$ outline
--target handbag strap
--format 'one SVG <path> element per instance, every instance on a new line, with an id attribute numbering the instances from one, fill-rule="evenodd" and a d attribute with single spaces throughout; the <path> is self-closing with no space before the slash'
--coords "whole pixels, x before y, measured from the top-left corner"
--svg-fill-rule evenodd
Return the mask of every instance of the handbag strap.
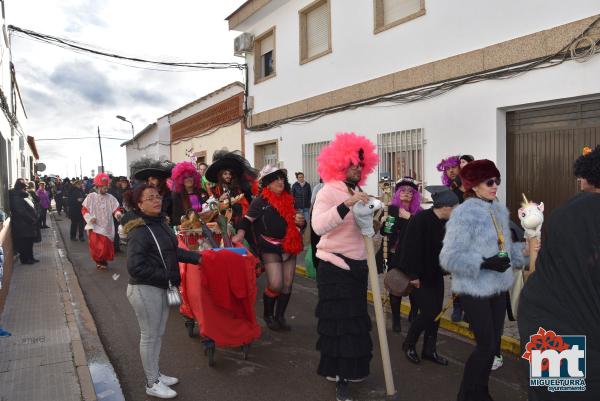
<path id="1" fill-rule="evenodd" d="M 504 235 L 498 224 L 495 216 L 491 208 L 490 209 L 490 214 L 498 237 L 498 246 L 500 251 L 502 252 L 506 252 Z"/>
<path id="2" fill-rule="evenodd" d="M 161 259 L 166 272 L 167 272 L 168 275 L 168 270 L 160 247 L 157 239 L 155 235 L 148 225 L 145 225 L 145 226 L 150 232 L 154 240 L 156 245 Z M 168 281 L 169 287 L 173 286 L 172 285 L 169 279 Z"/>

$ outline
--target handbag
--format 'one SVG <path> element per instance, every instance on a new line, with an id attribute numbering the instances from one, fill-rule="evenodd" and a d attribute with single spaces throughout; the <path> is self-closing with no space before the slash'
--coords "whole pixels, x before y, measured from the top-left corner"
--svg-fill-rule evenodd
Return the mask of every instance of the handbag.
<path id="1" fill-rule="evenodd" d="M 525 280 L 524 279 L 524 273 L 522 269 L 518 269 L 520 270 L 516 270 L 513 285 L 510 291 L 510 309 L 512 313 L 512 319 L 509 314 L 509 320 L 513 321 L 517 320 L 517 314 L 520 297 L 521 292 L 523 288 Z"/>
<path id="2" fill-rule="evenodd" d="M 175 286 L 173 286 L 170 280 L 168 280 L 167 297 L 167 302 L 168 306 L 177 306 L 181 305 L 182 301 L 181 295 L 178 288 Z M 168 275 L 168 270 L 165 261 L 163 257 L 162 252 L 157 239 L 155 235 L 148 225 L 145 226 L 150 232 L 154 240 L 156 245 L 163 264 L 163 266 Z"/>
<path id="3" fill-rule="evenodd" d="M 389 293 L 397 297 L 406 296 L 410 294 L 413 288 L 412 284 L 410 284 L 410 278 L 403 272 L 398 269 L 389 269 L 384 276 L 384 286 Z"/>

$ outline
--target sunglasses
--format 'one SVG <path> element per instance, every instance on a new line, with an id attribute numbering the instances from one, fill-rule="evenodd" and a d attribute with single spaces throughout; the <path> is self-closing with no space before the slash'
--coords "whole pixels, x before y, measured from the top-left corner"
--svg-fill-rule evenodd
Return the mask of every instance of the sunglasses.
<path id="1" fill-rule="evenodd" d="M 485 182 L 486 186 L 491 187 L 495 184 L 498 186 L 501 184 L 501 179 L 499 178 L 492 178 L 494 179 L 490 179 L 486 181 Z"/>

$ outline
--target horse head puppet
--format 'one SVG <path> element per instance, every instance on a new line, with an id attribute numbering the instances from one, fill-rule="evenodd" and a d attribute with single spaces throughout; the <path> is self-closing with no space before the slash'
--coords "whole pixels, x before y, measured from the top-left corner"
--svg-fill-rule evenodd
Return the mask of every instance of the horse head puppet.
<path id="1" fill-rule="evenodd" d="M 373 225 L 373 216 L 375 212 L 383 207 L 383 203 L 376 198 L 370 197 L 368 203 L 358 202 L 354 205 L 352 209 L 356 223 L 359 227 L 363 236 L 372 237 L 376 234 Z"/>

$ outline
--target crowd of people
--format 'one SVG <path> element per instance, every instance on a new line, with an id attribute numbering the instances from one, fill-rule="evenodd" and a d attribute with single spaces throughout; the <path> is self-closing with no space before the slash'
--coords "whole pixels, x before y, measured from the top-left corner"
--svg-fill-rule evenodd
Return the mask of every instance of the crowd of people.
<path id="1" fill-rule="evenodd" d="M 317 269 L 318 302 L 316 309 L 319 359 L 318 374 L 336 383 L 336 399 L 350 401 L 349 383 L 361 382 L 369 375 L 372 356 L 371 323 L 367 302 L 368 275 L 366 246 L 352 210 L 358 202 L 369 202 L 369 195 L 360 188 L 379 163 L 375 145 L 365 137 L 350 133 L 340 134 L 323 149 L 317 159 L 320 182 L 312 189 L 301 171 L 295 173 L 296 182 L 291 186 L 287 169 L 268 165 L 258 172 L 239 152 L 216 151 L 211 164 L 182 162 L 176 164 L 147 159 L 132 165 L 132 180 L 100 173 L 92 179 L 65 179 L 45 177 L 28 182 L 19 178 L 10 192 L 14 242 L 22 264 L 34 264 L 33 244 L 40 241 L 40 230 L 47 227 L 47 213 L 54 198 L 57 213 L 64 211 L 71 220 L 70 239 L 87 241 L 97 269 L 105 271 L 126 236 L 127 240 L 127 266 L 130 277 L 127 295 L 141 328 L 140 353 L 147 381 L 145 391 L 149 395 L 168 399 L 178 394 L 169 387 L 179 382 L 159 370 L 159 353 L 168 315 L 167 291 L 180 283 L 178 262 L 202 264 L 201 253 L 179 248 L 174 230 L 191 211 L 198 213 L 215 209 L 230 223 L 230 244 L 243 244 L 259 257 L 268 281 L 262 297 L 264 322 L 273 331 L 292 330 L 284 315 L 292 294 L 297 255 L 304 250 L 303 231 L 310 226 L 313 264 Z M 531 249 L 510 220 L 508 209 L 496 198 L 503 177 L 493 161 L 466 155 L 445 157 L 436 167 L 442 173 L 441 184 L 424 188 L 412 177 L 402 177 L 394 184 L 388 211 L 379 233 L 387 239 L 387 254 L 378 252 L 386 271 L 397 269 L 410 279 L 410 325 L 402 348 L 408 361 L 419 365 L 423 359 L 445 367 L 449 361 L 437 352 L 438 315 L 443 311 L 444 276 L 452 275 L 453 321 L 466 320 L 474 334 L 476 346 L 466 362 L 458 393 L 458 401 L 492 401 L 488 384 L 491 371 L 503 365 L 499 347 L 507 309 L 508 291 L 514 281 L 514 270 L 527 266 Z M 547 318 L 564 332 L 600 336 L 599 328 L 590 329 L 584 322 L 600 315 L 597 287 L 589 284 L 599 283 L 598 235 L 587 235 L 600 227 L 597 210 L 600 187 L 600 145 L 577 159 L 574 170 L 583 192 L 596 193 L 576 196 L 553 215 L 549 223 L 547 240 L 532 249 L 540 254 L 537 270 L 525 287 L 519 313 L 522 340 L 543 320 L 547 309 L 540 307 L 551 294 L 547 290 L 564 288 L 572 297 L 589 296 L 589 302 L 577 303 L 581 308 L 576 315 L 562 308 L 561 318 Z M 389 293 L 393 332 L 401 332 L 401 297 Z M 580 274 L 571 285 L 560 287 L 566 273 L 557 266 L 557 260 L 570 260 Z M 551 399 L 551 394 L 530 390 L 535 400 Z M 423 208 L 424 189 L 431 195 L 431 207 Z M 573 218 L 588 228 L 584 240 Z M 590 362 L 588 369 L 597 373 L 598 365 Z M 415 348 L 423 335 L 421 354 Z M 591 342 L 587 352 L 599 353 Z"/>

